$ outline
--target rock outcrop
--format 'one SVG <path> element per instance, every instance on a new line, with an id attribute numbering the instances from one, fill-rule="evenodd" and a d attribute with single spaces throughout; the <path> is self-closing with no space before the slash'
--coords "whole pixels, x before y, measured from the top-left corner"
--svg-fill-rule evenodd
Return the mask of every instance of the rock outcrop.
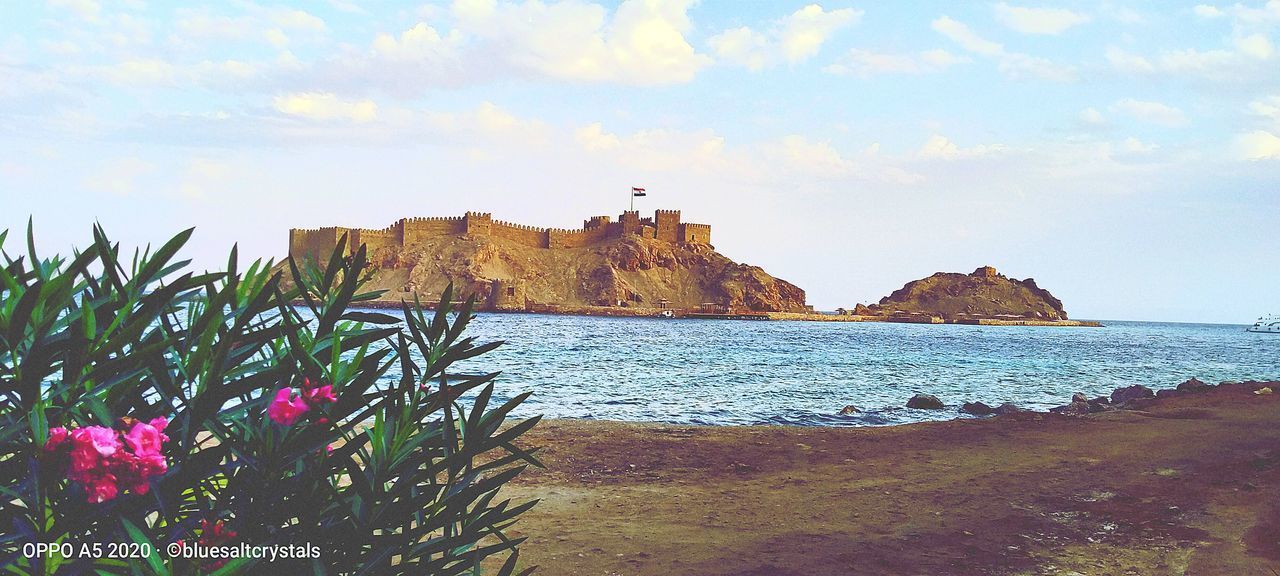
<path id="1" fill-rule="evenodd" d="M 1037 285 L 1033 279 L 1019 280 L 1000 275 L 994 267 L 984 266 L 970 274 L 950 273 L 937 273 L 925 278 L 907 283 L 904 287 L 866 308 L 870 314 L 883 316 L 910 315 L 937 316 L 949 320 L 996 318 L 1019 318 L 1043 320 L 1064 320 L 1068 318 L 1061 301 Z"/>
<path id="2" fill-rule="evenodd" d="M 389 291 L 383 298 L 397 301 L 417 293 L 426 301 L 437 297 L 451 281 L 460 294 L 474 293 L 482 306 L 512 309 L 559 308 L 568 311 L 588 307 L 657 308 L 661 307 L 693 309 L 707 303 L 743 310 L 766 312 L 796 312 L 805 310 L 805 292 L 791 283 L 772 277 L 759 267 L 736 263 L 715 251 L 710 245 L 670 242 L 631 234 L 581 248 L 537 248 L 495 236 L 461 235 L 426 238 L 407 246 L 382 246 L 369 252 L 373 275 L 371 288 Z"/>

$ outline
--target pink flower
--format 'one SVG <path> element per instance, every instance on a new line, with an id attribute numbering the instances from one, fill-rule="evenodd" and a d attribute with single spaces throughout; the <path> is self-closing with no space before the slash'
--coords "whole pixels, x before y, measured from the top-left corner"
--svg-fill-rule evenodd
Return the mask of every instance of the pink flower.
<path id="1" fill-rule="evenodd" d="M 81 484 L 86 493 L 86 499 L 92 503 L 100 503 L 115 499 L 119 493 L 119 489 L 116 482 L 116 477 L 109 473 L 102 473 L 83 478 Z"/>
<path id="2" fill-rule="evenodd" d="M 268 407 L 267 412 L 269 418 L 280 425 L 287 426 L 292 425 L 311 408 L 302 398 L 293 398 L 293 388 L 283 388 L 276 392 L 275 398 Z"/>
<path id="3" fill-rule="evenodd" d="M 73 445 L 70 453 L 71 461 L 71 471 L 77 473 L 84 472 L 102 466 L 106 460 L 116 454 L 122 447 L 118 433 L 112 429 L 100 426 L 87 426 L 70 432 Z"/>
<path id="4" fill-rule="evenodd" d="M 44 451 L 49 452 L 54 452 L 60 450 L 67 441 L 69 437 L 69 433 L 67 429 L 63 427 L 54 427 L 49 429 L 48 438 L 44 446 Z"/>
<path id="5" fill-rule="evenodd" d="M 168 424 L 164 418 L 156 418 L 149 423 L 137 422 L 124 436 L 125 440 L 134 454 L 140 457 L 145 457 L 159 454 L 162 447 L 162 443 L 168 440 L 167 436 L 162 433 L 163 428 Z"/>
<path id="6" fill-rule="evenodd" d="M 303 388 L 301 395 L 308 405 L 314 407 L 324 403 L 329 403 L 336 402 L 337 398 L 333 393 L 331 384 L 314 388 Z"/>

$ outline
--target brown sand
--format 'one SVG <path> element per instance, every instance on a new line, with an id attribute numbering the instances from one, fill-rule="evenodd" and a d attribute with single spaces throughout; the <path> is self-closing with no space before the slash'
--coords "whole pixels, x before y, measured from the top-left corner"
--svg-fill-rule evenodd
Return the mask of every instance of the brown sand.
<path id="1" fill-rule="evenodd" d="M 530 539 L 522 546 L 521 563 L 547 575 L 672 575 L 995 574 L 1272 575 L 1280 572 L 1280 394 L 1258 395 L 1241 386 L 1156 401 L 1142 411 L 1119 411 L 1083 417 L 1031 414 L 881 428 L 695 427 L 588 421 L 549 421 L 535 428 L 527 442 L 542 446 L 547 470 L 532 470 L 504 492 L 515 499 L 542 499 L 513 529 Z"/>

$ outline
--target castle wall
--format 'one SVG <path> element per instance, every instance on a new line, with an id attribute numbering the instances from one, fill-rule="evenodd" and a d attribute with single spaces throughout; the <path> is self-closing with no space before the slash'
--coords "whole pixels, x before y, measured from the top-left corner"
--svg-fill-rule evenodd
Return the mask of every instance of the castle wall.
<path id="1" fill-rule="evenodd" d="M 431 218 L 408 218 L 401 221 L 404 232 L 403 243 L 407 245 L 421 241 L 427 238 L 443 236 L 460 235 L 466 233 L 466 217 L 433 217 Z"/>
<path id="2" fill-rule="evenodd" d="M 671 242 L 710 244 L 710 225 L 682 223 L 679 211 L 658 210 L 653 217 L 640 218 L 638 211 L 625 211 L 615 223 L 607 216 L 596 216 L 584 221 L 583 228 L 575 230 L 540 228 L 494 220 L 489 213 L 468 212 L 462 217 L 405 218 L 384 229 L 351 229 L 340 227 L 328 227 L 316 229 L 290 229 L 289 254 L 294 257 L 307 257 L 322 261 L 327 260 L 342 234 L 349 233 L 348 254 L 364 243 L 371 251 L 386 247 L 411 245 L 436 237 L 466 235 L 498 237 L 536 248 L 580 248 L 629 234 Z"/>
<path id="3" fill-rule="evenodd" d="M 290 238 L 289 255 L 299 261 L 310 259 L 320 262 L 325 260 L 329 257 L 336 246 L 337 240 L 340 235 L 339 229 L 335 227 L 328 227 L 317 229 L 290 229 Z"/>
<path id="4" fill-rule="evenodd" d="M 381 230 L 361 229 L 354 229 L 350 233 L 348 252 L 353 254 L 362 243 L 365 247 L 370 252 L 386 247 L 403 246 L 403 228 L 401 222 Z"/>
<path id="5" fill-rule="evenodd" d="M 548 248 L 576 248 L 583 247 L 598 243 L 608 238 L 610 229 L 606 224 L 598 227 L 578 230 L 548 229 Z"/>
<path id="6" fill-rule="evenodd" d="M 494 220 L 492 221 L 491 236 L 507 239 L 530 247 L 543 248 L 548 247 L 548 230 L 534 227 Z"/>

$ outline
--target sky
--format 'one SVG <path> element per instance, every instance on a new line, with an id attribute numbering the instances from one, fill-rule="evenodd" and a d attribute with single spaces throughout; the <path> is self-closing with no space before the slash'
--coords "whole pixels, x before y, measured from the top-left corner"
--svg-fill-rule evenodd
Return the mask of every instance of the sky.
<path id="1" fill-rule="evenodd" d="M 685 221 L 711 224 L 717 250 L 801 286 L 819 310 L 873 302 L 916 277 L 989 265 L 1014 278 L 1032 278 L 1061 298 L 1074 318 L 1247 323 L 1280 305 L 1280 0 L 1211 4 L 1188 2 L 756 2 L 721 0 L 354 2 L 335 0 L 294 3 L 51 0 L 0 3 L 0 227 L 20 239 L 30 217 L 43 252 L 65 252 L 88 243 L 95 221 L 126 246 L 158 244 L 184 228 L 197 227 L 185 253 L 200 268 L 219 268 L 234 243 L 244 257 L 285 257 L 288 228 L 338 225 L 381 228 L 405 216 L 453 216 L 471 209 L 527 225 L 572 228 L 591 215 L 617 215 L 626 208 L 631 185 L 649 189 L 637 210 L 679 209 Z M 23 251 L 12 236 L 5 249 Z"/>

